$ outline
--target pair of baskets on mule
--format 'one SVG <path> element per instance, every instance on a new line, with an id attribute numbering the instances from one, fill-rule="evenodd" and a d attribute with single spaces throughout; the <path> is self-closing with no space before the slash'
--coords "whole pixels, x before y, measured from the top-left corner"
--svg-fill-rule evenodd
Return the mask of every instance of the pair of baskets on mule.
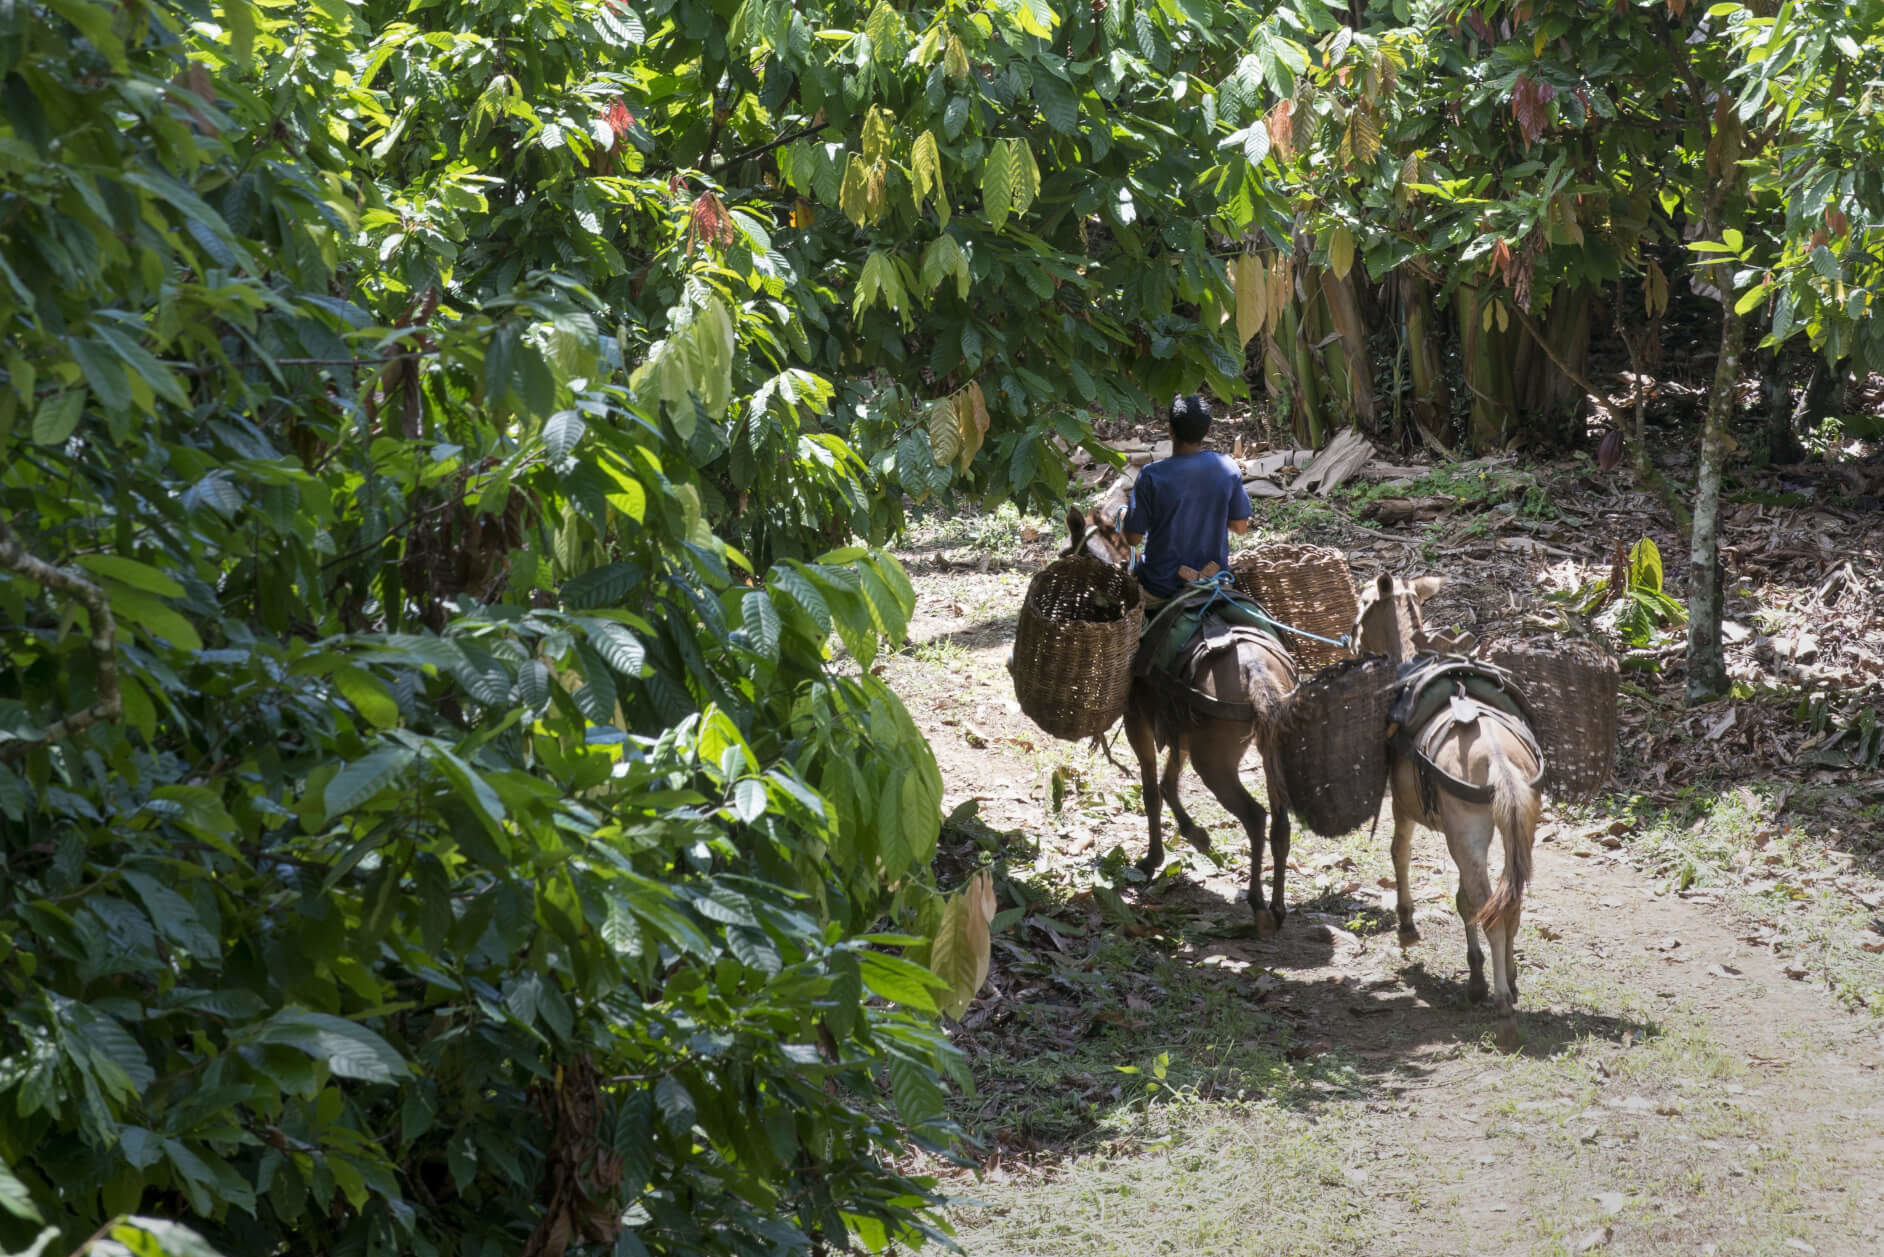
<path id="1" fill-rule="evenodd" d="M 1380 806 L 1388 775 L 1389 712 L 1396 694 L 1397 668 L 1390 659 L 1376 655 L 1342 661 L 1303 680 L 1289 698 L 1281 744 L 1283 778 L 1288 784 L 1291 808 L 1311 832 L 1338 837 L 1372 820 Z M 1509 675 L 1535 719 L 1532 731 L 1545 758 L 1543 788 L 1557 798 L 1588 796 L 1600 789 L 1613 773 L 1617 736 L 1618 663 L 1614 657 L 1589 645 L 1543 641 L 1495 647 L 1482 653 L 1485 661 Z"/>
<path id="2" fill-rule="evenodd" d="M 1019 619 L 1010 668 L 1020 708 L 1044 731 L 1066 740 L 1103 734 L 1123 715 L 1131 686 L 1133 660 L 1145 622 L 1144 599 L 1135 579 L 1124 569 L 1081 553 L 1056 561 L 1031 579 Z M 1345 556 L 1338 551 L 1314 546 L 1281 545 L 1245 552 L 1231 562 L 1235 588 L 1256 600 L 1277 621 L 1323 637 L 1340 638 L 1351 630 L 1358 604 Z M 1288 649 L 1306 669 L 1346 656 L 1346 648 L 1290 634 Z"/>

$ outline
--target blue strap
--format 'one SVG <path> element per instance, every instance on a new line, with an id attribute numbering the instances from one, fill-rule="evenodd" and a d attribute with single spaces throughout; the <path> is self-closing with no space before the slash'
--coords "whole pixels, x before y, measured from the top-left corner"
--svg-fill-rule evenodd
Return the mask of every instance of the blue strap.
<path id="1" fill-rule="evenodd" d="M 1193 587 L 1211 587 L 1211 596 L 1197 611 L 1200 626 L 1204 614 L 1219 601 L 1229 601 L 1229 592 L 1234 586 L 1234 578 L 1230 572 L 1224 571 L 1211 577 L 1192 582 Z M 1332 639 L 1291 626 L 1272 618 L 1265 612 L 1258 609 L 1251 613 L 1267 626 L 1319 642 L 1345 649 L 1351 646 L 1351 635 L 1345 634 L 1339 639 Z"/>

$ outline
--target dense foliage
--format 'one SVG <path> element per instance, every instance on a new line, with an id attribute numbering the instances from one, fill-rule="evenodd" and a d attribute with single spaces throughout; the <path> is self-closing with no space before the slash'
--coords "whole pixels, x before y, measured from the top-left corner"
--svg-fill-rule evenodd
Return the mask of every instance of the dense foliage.
<path id="1" fill-rule="evenodd" d="M 985 887 L 944 901 L 929 876 L 942 788 L 927 747 L 868 665 L 901 636 L 912 595 L 884 542 L 908 497 L 1057 500 L 1094 419 L 1202 385 L 1230 397 L 1258 377 L 1308 438 L 1347 420 L 1486 447 L 1540 422 L 1574 440 L 1573 383 L 1600 317 L 1643 346 L 1682 278 L 1722 297 L 1724 347 L 1749 316 L 1771 335 L 1879 366 L 1880 4 L 1610 6 L 1111 0 L 794 4 L 784 0 L 497 0 L 419 5 L 51 1 L 0 10 L 0 874 L 0 1241 L 70 1247 L 120 1213 L 184 1217 L 231 1251 L 799 1251 L 915 1240 L 933 1226 L 931 1185 L 898 1169 L 911 1142 L 945 1148 L 944 1086 L 958 1066 L 933 1012 L 959 1006 L 985 966 Z"/>

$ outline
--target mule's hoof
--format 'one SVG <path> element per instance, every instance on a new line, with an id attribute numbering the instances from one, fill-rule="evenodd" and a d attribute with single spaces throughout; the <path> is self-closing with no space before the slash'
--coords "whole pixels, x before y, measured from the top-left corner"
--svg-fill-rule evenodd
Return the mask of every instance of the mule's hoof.
<path id="1" fill-rule="evenodd" d="M 1186 830 L 1181 831 L 1181 836 L 1196 850 L 1204 854 L 1214 856 L 1211 844 L 1211 836 L 1208 830 L 1198 826 L 1194 826 Z"/>
<path id="2" fill-rule="evenodd" d="M 1468 999 L 1470 1003 L 1476 1005 L 1485 1003 L 1489 997 L 1489 988 L 1482 976 L 1473 975 L 1468 984 Z"/>
<path id="3" fill-rule="evenodd" d="M 1403 948 L 1407 948 L 1419 942 L 1421 938 L 1418 928 L 1411 926 L 1401 927 L 1398 933 L 1398 943 Z"/>
<path id="4" fill-rule="evenodd" d="M 1269 910 L 1279 928 L 1289 914 L 1285 904 L 1276 900 L 1271 900 Z"/>
<path id="5" fill-rule="evenodd" d="M 1503 1018 L 1499 1021 L 1496 1032 L 1496 1042 L 1499 1049 L 1504 1052 L 1511 1053 L 1518 1051 L 1522 1046 L 1523 1040 L 1516 1017 L 1512 1015 Z"/>
<path id="6" fill-rule="evenodd" d="M 1162 862 L 1148 856 L 1134 863 L 1134 867 L 1148 880 L 1154 876 Z"/>
<path id="7" fill-rule="evenodd" d="M 1277 931 L 1279 927 L 1279 922 L 1268 909 L 1257 904 L 1253 903 L 1252 910 L 1258 938 L 1265 939 L 1272 937 Z"/>

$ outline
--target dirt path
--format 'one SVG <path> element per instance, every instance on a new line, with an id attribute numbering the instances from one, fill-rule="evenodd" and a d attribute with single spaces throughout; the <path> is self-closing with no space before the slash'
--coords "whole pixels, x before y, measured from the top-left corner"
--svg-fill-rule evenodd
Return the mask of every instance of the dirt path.
<path id="1" fill-rule="evenodd" d="M 1451 904 L 1455 875 L 1437 834 L 1416 838 L 1415 883 L 1423 941 L 1403 953 L 1391 928 L 1387 827 L 1332 842 L 1299 833 L 1290 868 L 1290 920 L 1273 940 L 1255 938 L 1241 897 L 1249 859 L 1241 833 L 1190 776 L 1184 791 L 1217 839 L 1223 866 L 1185 849 L 1151 886 L 1131 885 L 1125 864 L 1144 850 L 1135 780 L 1097 755 L 1040 735 L 1018 712 L 1004 667 L 1025 572 L 915 569 L 920 605 L 910 647 L 887 671 L 936 746 L 951 806 L 976 800 L 977 817 L 950 829 L 956 860 L 995 860 L 1007 875 L 994 978 L 957 1037 L 974 1062 L 980 1095 L 964 1105 L 964 1123 L 985 1145 L 983 1176 L 958 1180 L 955 1219 L 968 1253 L 1765 1254 L 1884 1254 L 1884 1045 L 1878 1020 L 1842 1009 L 1816 974 L 1714 894 L 1641 872 L 1642 854 L 1601 816 L 1546 817 L 1519 945 L 1524 1049 L 1514 1056 L 1493 1049 L 1491 1018 L 1464 1001 L 1464 938 Z"/>

